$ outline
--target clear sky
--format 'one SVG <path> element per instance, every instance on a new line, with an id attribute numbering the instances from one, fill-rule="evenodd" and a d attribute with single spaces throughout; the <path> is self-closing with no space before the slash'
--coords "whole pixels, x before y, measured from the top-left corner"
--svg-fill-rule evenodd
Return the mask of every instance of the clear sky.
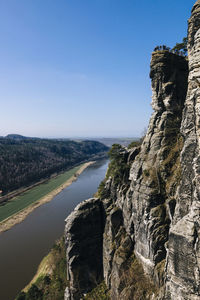
<path id="1" fill-rule="evenodd" d="M 172 47 L 177 42 L 181 42 L 187 31 L 187 20 L 190 16 L 194 0 L 144 0 L 140 1 L 130 0 L 0 0 L 0 99 L 1 103 L 0 130 L 0 135 L 6 135 L 10 133 L 16 133 L 28 136 L 51 137 L 96 136 L 139 136 L 147 125 L 151 114 L 151 94 L 149 74 L 149 67 L 152 51 L 156 45 L 166 44 Z"/>

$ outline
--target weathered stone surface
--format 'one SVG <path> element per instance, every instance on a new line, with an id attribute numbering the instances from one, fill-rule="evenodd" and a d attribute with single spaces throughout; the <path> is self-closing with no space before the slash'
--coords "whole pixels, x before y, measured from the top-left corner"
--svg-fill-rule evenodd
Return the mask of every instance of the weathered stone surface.
<path id="1" fill-rule="evenodd" d="M 131 183 L 130 188 L 132 191 L 132 215 L 131 220 L 134 225 L 135 237 L 135 252 L 143 263 L 146 272 L 153 273 L 154 266 L 166 257 L 165 243 L 168 239 L 168 235 L 170 219 L 168 212 L 168 196 L 166 190 L 166 183 L 171 174 L 171 166 L 166 166 L 168 158 L 176 144 L 179 138 L 181 120 L 187 88 L 187 79 L 188 71 L 187 62 L 184 58 L 165 51 L 154 52 L 152 56 L 150 76 L 152 80 L 152 88 L 153 92 L 152 101 L 152 106 L 155 111 L 151 118 L 147 134 L 141 147 L 140 153 L 136 158 L 131 167 L 130 175 Z"/>
<path id="2" fill-rule="evenodd" d="M 111 300 L 135 300 L 129 281 L 125 287 L 123 275 L 128 267 L 128 262 L 134 256 L 142 265 L 145 273 L 155 281 L 157 289 L 146 290 L 147 299 L 172 300 L 195 300 L 200 299 L 200 136 L 200 0 L 193 6 L 192 15 L 188 23 L 188 59 L 166 51 L 157 51 L 152 54 L 150 77 L 152 81 L 152 105 L 154 112 L 151 117 L 147 133 L 140 147 L 122 151 L 123 163 L 121 178 L 116 181 L 113 174 L 107 181 L 105 187 L 104 199 L 90 199 L 79 206 L 66 221 L 66 235 L 69 286 L 66 290 L 65 300 L 77 300 L 103 278 L 110 290 Z M 85 249 L 91 249 L 89 255 Z"/>
<path id="3" fill-rule="evenodd" d="M 116 185 L 115 178 L 110 178 L 105 184 L 106 197 L 100 205 L 104 207 L 106 218 L 104 232 L 102 230 L 103 226 L 96 222 L 97 230 L 100 243 L 98 245 L 103 253 L 98 253 L 99 260 L 95 262 L 97 269 L 103 267 L 104 279 L 111 292 L 111 299 L 118 300 L 126 292 L 121 287 L 122 277 L 128 258 L 134 253 L 141 262 L 146 273 L 154 277 L 154 269 L 166 256 L 165 244 L 168 239 L 169 228 L 173 212 L 173 199 L 176 189 L 176 175 L 174 179 L 169 156 L 176 162 L 179 155 L 179 137 L 182 118 L 182 112 L 186 95 L 187 85 L 188 65 L 185 58 L 163 51 L 152 55 L 151 68 L 152 89 L 153 89 L 152 105 L 155 111 L 152 116 L 146 136 L 141 147 L 122 151 L 123 161 L 130 167 L 129 180 L 122 174 L 121 181 Z M 87 228 L 88 218 L 99 218 L 99 200 L 91 200 L 79 206 L 67 220 L 66 224 L 68 275 L 70 286 L 66 291 L 65 299 L 75 300 L 92 288 L 96 279 L 92 281 L 89 274 L 101 275 L 101 268 L 97 273 L 91 264 L 92 253 L 88 256 L 85 246 L 85 238 L 89 235 L 89 242 L 87 238 L 86 247 L 91 243 L 97 245 L 93 230 Z M 168 188 L 172 193 L 166 191 L 166 181 L 172 177 L 171 184 Z M 90 248 L 96 253 L 98 248 Z M 94 212 L 87 208 L 93 206 Z M 83 228 L 83 233 L 79 232 L 80 228 Z M 86 219 L 86 225 L 81 222 Z"/>
<path id="4" fill-rule="evenodd" d="M 103 256 L 104 278 L 107 285 L 111 291 L 111 297 L 113 300 L 120 299 L 120 295 L 122 291 L 120 290 L 120 286 L 122 274 L 124 270 L 124 265 L 133 252 L 133 244 L 131 238 L 127 234 L 124 228 L 122 210 L 116 207 L 110 211 L 110 212 L 107 216 L 103 242 Z"/>
<path id="5" fill-rule="evenodd" d="M 103 240 L 102 240 L 104 228 L 104 212 L 102 204 L 99 199 L 92 198 L 81 203 L 75 209 L 66 220 L 65 234 L 66 240 L 67 271 L 68 280 L 70 284 L 65 293 L 65 300 L 79 300 L 83 294 L 89 291 L 102 281 L 103 277 L 103 267 L 102 246 Z"/>
<path id="6" fill-rule="evenodd" d="M 188 23 L 188 50 L 189 68 L 188 89 L 181 128 L 182 135 L 184 136 L 184 146 L 181 155 L 181 165 L 182 173 L 180 185 L 176 194 L 176 205 L 169 236 L 167 263 L 166 299 L 172 299 L 196 299 L 200 299 L 200 247 L 199 243 L 200 233 L 200 190 L 199 186 L 200 178 L 200 155 L 199 151 L 200 147 L 200 131 L 199 133 L 200 123 L 199 111 L 200 105 L 200 86 L 199 82 L 200 78 L 200 1 L 196 1 L 192 11 L 192 15 Z"/>
<path id="7" fill-rule="evenodd" d="M 122 275 L 127 267 L 126 263 L 134 251 L 137 257 L 141 262 L 146 273 L 156 278 L 158 286 L 163 281 L 155 269 L 158 264 L 166 258 L 166 249 L 165 245 L 168 240 L 168 235 L 170 223 L 174 213 L 174 205 L 173 199 L 178 183 L 176 173 L 172 168 L 170 161 L 172 158 L 175 162 L 179 159 L 181 144 L 179 141 L 180 137 L 180 129 L 182 118 L 182 112 L 186 96 L 187 88 L 188 64 L 186 59 L 166 51 L 161 51 L 152 55 L 151 68 L 150 76 L 152 80 L 152 88 L 153 92 L 152 105 L 155 111 L 152 116 L 146 136 L 140 149 L 136 149 L 130 150 L 127 161 L 130 166 L 129 181 L 124 182 L 116 186 L 111 178 L 109 182 L 110 195 L 107 190 L 108 199 L 109 198 L 106 215 L 107 215 L 103 241 L 103 255 L 104 277 L 106 283 L 111 291 L 111 296 L 112 300 L 119 299 L 126 294 L 126 290 L 121 287 L 122 279 Z M 118 218 L 118 226 L 115 227 L 114 216 Z M 166 185 L 170 177 L 170 184 Z"/>

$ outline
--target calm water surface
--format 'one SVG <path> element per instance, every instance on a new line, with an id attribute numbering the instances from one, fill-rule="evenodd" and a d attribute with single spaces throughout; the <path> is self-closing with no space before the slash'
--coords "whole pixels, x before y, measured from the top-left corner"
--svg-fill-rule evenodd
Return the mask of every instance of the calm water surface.
<path id="1" fill-rule="evenodd" d="M 18 293 L 32 278 L 36 271 L 39 264 L 42 259 L 50 250 L 56 239 L 60 238 L 64 230 L 64 221 L 77 204 L 86 199 L 92 197 L 97 190 L 98 185 L 104 178 L 108 163 L 108 160 L 102 160 L 89 167 L 79 176 L 77 181 L 57 195 L 51 202 L 47 203 L 33 211 L 25 220 L 8 231 L 0 234 L 0 300 L 13 300 Z"/>

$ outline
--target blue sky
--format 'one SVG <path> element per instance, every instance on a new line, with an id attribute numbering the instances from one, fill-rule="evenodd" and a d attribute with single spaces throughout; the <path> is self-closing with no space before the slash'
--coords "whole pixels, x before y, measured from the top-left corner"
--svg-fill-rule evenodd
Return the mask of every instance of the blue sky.
<path id="1" fill-rule="evenodd" d="M 148 124 L 151 113 L 151 94 L 149 74 L 149 68 L 152 51 L 156 45 L 165 44 L 172 47 L 176 42 L 180 42 L 187 32 L 187 23 L 194 1 L 188 0 L 170 0 L 166 1 L 156 0 L 146 0 L 140 1 L 128 0 L 0 0 L 0 36 L 1 40 L 0 55 L 0 98 L 1 104 L 0 135 L 16 133 L 28 136 L 51 137 L 96 136 L 125 136 L 130 137 L 139 136 Z"/>

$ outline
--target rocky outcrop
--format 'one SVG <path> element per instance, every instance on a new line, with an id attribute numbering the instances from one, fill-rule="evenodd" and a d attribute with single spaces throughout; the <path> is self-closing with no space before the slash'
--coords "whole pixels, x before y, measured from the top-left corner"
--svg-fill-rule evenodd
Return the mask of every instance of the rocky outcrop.
<path id="1" fill-rule="evenodd" d="M 132 192 L 131 200 L 132 206 L 129 227 L 134 223 L 134 228 L 135 252 L 144 264 L 145 271 L 151 274 L 156 264 L 165 258 L 166 254 L 165 244 L 168 239 L 168 232 L 173 212 L 170 208 L 173 202 L 175 186 L 178 181 L 178 161 L 181 145 L 180 126 L 182 118 L 182 114 L 187 88 L 187 81 L 188 71 L 187 62 L 184 58 L 165 51 L 153 53 L 152 58 L 150 76 L 152 80 L 152 88 L 153 92 L 152 105 L 154 112 L 150 121 L 148 131 L 142 145 L 140 154 L 136 158 L 131 167 L 130 176 L 131 183 L 130 188 Z M 176 161 L 177 163 L 176 169 L 172 170 Z"/>
<path id="2" fill-rule="evenodd" d="M 188 36 L 188 48 L 189 70 L 188 90 L 186 99 L 181 128 L 181 132 L 184 138 L 184 146 L 181 155 L 180 163 L 182 172 L 180 185 L 176 194 L 176 204 L 174 216 L 170 230 L 168 248 L 166 279 L 166 289 L 167 299 L 172 299 L 177 296 L 177 291 L 180 299 L 200 299 L 200 246 L 199 242 L 200 236 L 200 190 L 199 186 L 200 178 L 200 130 L 200 119 L 199 115 L 200 101 L 200 21 L 200 1 L 197 1 L 193 8 L 191 17 L 189 21 Z"/>
<path id="3" fill-rule="evenodd" d="M 103 265 L 102 246 L 103 240 L 102 240 L 105 222 L 104 219 L 104 214 L 101 201 L 93 198 L 83 202 L 77 206 L 70 216 L 66 219 L 65 236 L 66 236 L 67 274 L 69 285 L 66 289 L 65 294 L 65 299 L 70 300 L 79 300 L 81 296 L 89 291 L 103 280 Z"/>
<path id="4" fill-rule="evenodd" d="M 99 199 L 90 200 L 96 208 L 99 222 L 95 222 L 99 239 L 99 252 L 96 267 L 97 273 L 91 266 L 89 257 L 82 257 L 82 247 L 78 232 L 75 240 L 72 223 L 76 222 L 76 210 L 68 220 L 66 224 L 67 255 L 70 285 L 66 299 L 78 299 L 73 291 L 78 289 L 75 278 L 77 265 L 73 266 L 73 260 L 78 259 L 79 264 L 84 266 L 81 270 L 83 276 L 85 270 L 91 270 L 92 274 L 99 274 L 97 282 L 103 279 L 110 291 L 111 300 L 128 299 L 196 300 L 200 298 L 200 190 L 199 186 L 200 178 L 200 16 L 200 0 L 194 5 L 188 27 L 188 58 L 163 50 L 152 53 L 150 77 L 152 81 L 152 106 L 154 110 L 149 125 L 147 133 L 140 147 L 130 149 L 115 147 L 112 155 L 103 190 L 99 195 Z M 95 285 L 91 279 L 88 271 L 79 296 L 80 297 Z M 85 220 L 93 216 L 83 204 L 83 209 L 78 214 L 78 221 L 80 216 Z M 90 235 L 90 242 L 97 237 L 93 232 L 83 226 L 84 237 Z M 72 243 L 76 250 L 75 256 L 70 250 Z M 73 222 L 69 221 L 72 217 Z"/>
<path id="5" fill-rule="evenodd" d="M 168 240 L 169 229 L 174 215 L 175 195 L 181 174 L 179 158 L 183 142 L 180 132 L 180 128 L 182 119 L 182 113 L 187 91 L 188 63 L 185 58 L 166 51 L 159 51 L 152 54 L 150 78 L 152 79 L 152 88 L 153 92 L 152 105 L 154 112 L 151 118 L 148 131 L 142 144 L 140 151 L 136 148 L 128 152 L 126 163 L 130 169 L 129 174 L 129 180 L 122 182 L 116 186 L 114 176 L 110 185 L 110 205 L 105 215 L 107 215 L 103 242 L 104 276 L 106 283 L 111 291 L 111 299 L 138 299 L 136 298 L 129 298 L 127 291 L 127 282 L 124 284 L 124 275 L 128 268 L 127 263 L 134 252 L 137 258 L 142 264 L 144 271 L 152 277 L 159 287 L 163 284 L 163 280 L 164 275 L 160 273 L 160 266 L 164 267 L 166 255 L 166 243 Z M 119 221 L 117 229 L 113 224 L 113 216 L 117 211 Z M 150 297 L 155 297 L 155 293 L 148 291 Z M 130 292 L 132 282 L 128 279 L 129 290 Z M 136 151 L 137 155 L 133 155 Z M 104 202 L 109 200 L 104 199 Z"/>

